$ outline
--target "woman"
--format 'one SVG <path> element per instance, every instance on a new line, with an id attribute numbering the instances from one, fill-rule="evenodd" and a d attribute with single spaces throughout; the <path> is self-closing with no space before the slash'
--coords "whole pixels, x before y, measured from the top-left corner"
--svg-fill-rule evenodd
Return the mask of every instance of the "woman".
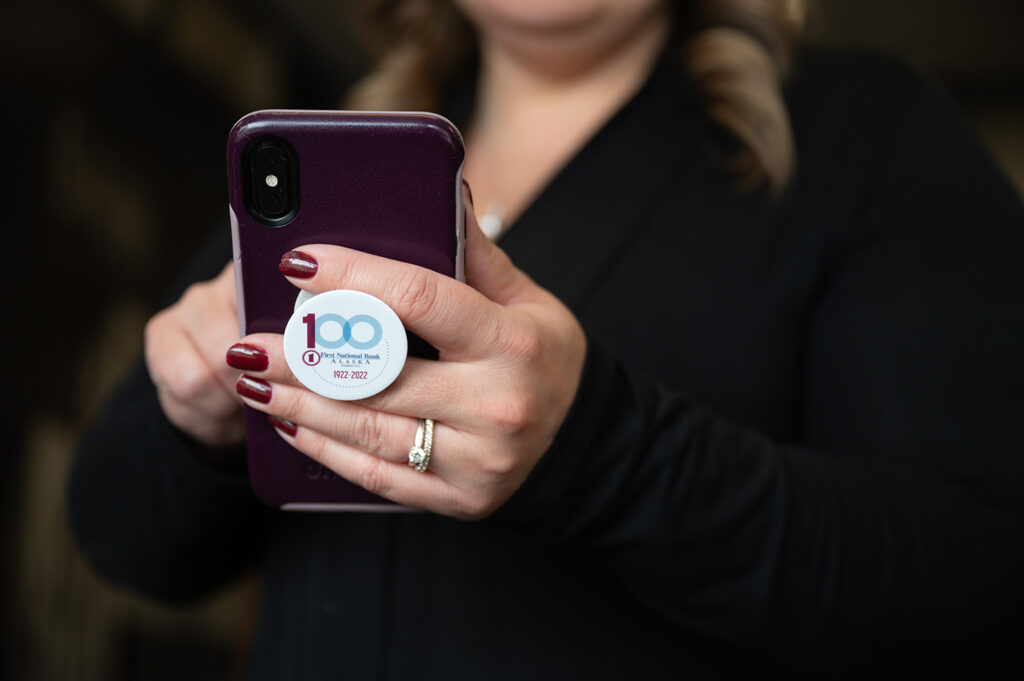
<path id="1" fill-rule="evenodd" d="M 989 661 L 1016 632 L 1024 542 L 1021 522 L 1024 365 L 1015 340 L 1024 336 L 1024 213 L 1020 201 L 932 88 L 880 58 L 807 52 L 796 64 L 782 101 L 780 85 L 794 38 L 793 2 L 568 0 L 561 3 L 464 0 L 384 5 L 397 41 L 378 72 L 355 93 L 359 102 L 419 106 L 431 95 L 467 131 L 470 209 L 504 225 L 498 249 L 469 221 L 466 286 L 396 262 L 314 243 L 282 256 L 281 273 L 305 291 L 358 288 L 388 301 L 408 327 L 441 349 L 441 362 L 412 361 L 389 390 L 356 404 L 326 401 L 297 387 L 281 358 L 280 337 L 263 333 L 237 340 L 230 266 L 150 321 L 145 339 L 148 374 L 139 372 L 83 447 L 71 488 L 73 524 L 87 554 L 109 578 L 155 596 L 179 600 L 207 593 L 258 559 L 266 590 L 251 674 L 257 678 L 568 678 L 709 678 L 771 673 L 841 676 L 892 664 L 915 670 Z M 281 514 L 259 506 L 240 471 L 240 394 L 244 403 L 276 419 L 282 438 L 346 478 L 384 496 L 432 512 L 410 516 Z M 408 449 L 422 418 L 436 420 L 432 459 L 424 474 L 407 466 Z M 456 55 L 462 15 L 470 22 L 477 50 Z"/>

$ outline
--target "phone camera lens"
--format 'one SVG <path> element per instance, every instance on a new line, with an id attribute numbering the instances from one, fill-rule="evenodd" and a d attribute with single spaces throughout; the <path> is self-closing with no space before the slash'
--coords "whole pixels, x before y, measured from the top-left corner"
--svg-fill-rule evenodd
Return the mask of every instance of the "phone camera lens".
<path id="1" fill-rule="evenodd" d="M 272 226 L 279 226 L 281 222 L 296 211 L 298 202 L 297 167 L 294 150 L 283 140 L 276 138 L 265 138 L 255 142 L 247 162 L 249 179 L 247 200 L 250 213 L 259 221 Z"/>

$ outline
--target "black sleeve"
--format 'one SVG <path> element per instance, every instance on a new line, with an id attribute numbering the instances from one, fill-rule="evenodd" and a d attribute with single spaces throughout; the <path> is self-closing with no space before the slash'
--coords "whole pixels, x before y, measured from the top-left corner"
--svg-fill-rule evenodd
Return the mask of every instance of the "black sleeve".
<path id="1" fill-rule="evenodd" d="M 1020 201 L 939 95 L 919 85 L 915 102 L 879 169 L 856 228 L 831 245 L 831 265 L 806 333 L 803 440 L 787 446 L 720 417 L 653 382 L 632 375 L 593 338 L 577 399 L 555 443 L 520 491 L 494 516 L 494 521 L 531 526 L 552 540 L 595 555 L 641 600 L 676 626 L 733 643 L 791 671 L 836 678 L 896 657 L 908 668 L 981 665 L 1020 633 L 1024 588 L 1024 345 L 1024 212 Z"/>
<path id="2" fill-rule="evenodd" d="M 152 597 L 170 601 L 183 601 L 201 597 L 234 577 L 255 559 L 268 510 L 255 499 L 244 470 L 244 450 L 217 452 L 217 459 L 239 463 L 233 470 L 215 468 L 207 463 L 212 453 L 174 427 L 164 415 L 143 362 L 139 362 L 80 444 L 67 489 L 71 528 L 88 560 L 101 575 L 113 582 Z M 215 275 L 229 256 L 218 238 L 189 269 L 191 281 Z"/>

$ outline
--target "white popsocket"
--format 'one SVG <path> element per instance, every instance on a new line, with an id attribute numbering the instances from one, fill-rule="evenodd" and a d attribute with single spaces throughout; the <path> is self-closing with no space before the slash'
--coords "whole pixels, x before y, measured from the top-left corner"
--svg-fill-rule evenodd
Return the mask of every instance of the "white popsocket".
<path id="1" fill-rule="evenodd" d="M 377 394 L 391 384 L 403 369 L 407 354 L 407 340 L 404 326 L 391 308 L 377 297 L 355 290 L 335 290 L 311 296 L 303 291 L 296 300 L 296 308 L 285 329 L 283 346 L 286 360 L 294 376 L 307 388 L 325 397 L 340 400 L 357 400 Z"/>

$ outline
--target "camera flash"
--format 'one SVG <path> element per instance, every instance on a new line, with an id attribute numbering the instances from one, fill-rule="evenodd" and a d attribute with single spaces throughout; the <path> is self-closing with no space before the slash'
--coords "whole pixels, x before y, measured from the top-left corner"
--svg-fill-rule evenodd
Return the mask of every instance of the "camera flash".
<path id="1" fill-rule="evenodd" d="M 278 177 L 273 174 L 268 174 L 265 179 L 266 185 L 272 188 L 278 186 Z"/>

